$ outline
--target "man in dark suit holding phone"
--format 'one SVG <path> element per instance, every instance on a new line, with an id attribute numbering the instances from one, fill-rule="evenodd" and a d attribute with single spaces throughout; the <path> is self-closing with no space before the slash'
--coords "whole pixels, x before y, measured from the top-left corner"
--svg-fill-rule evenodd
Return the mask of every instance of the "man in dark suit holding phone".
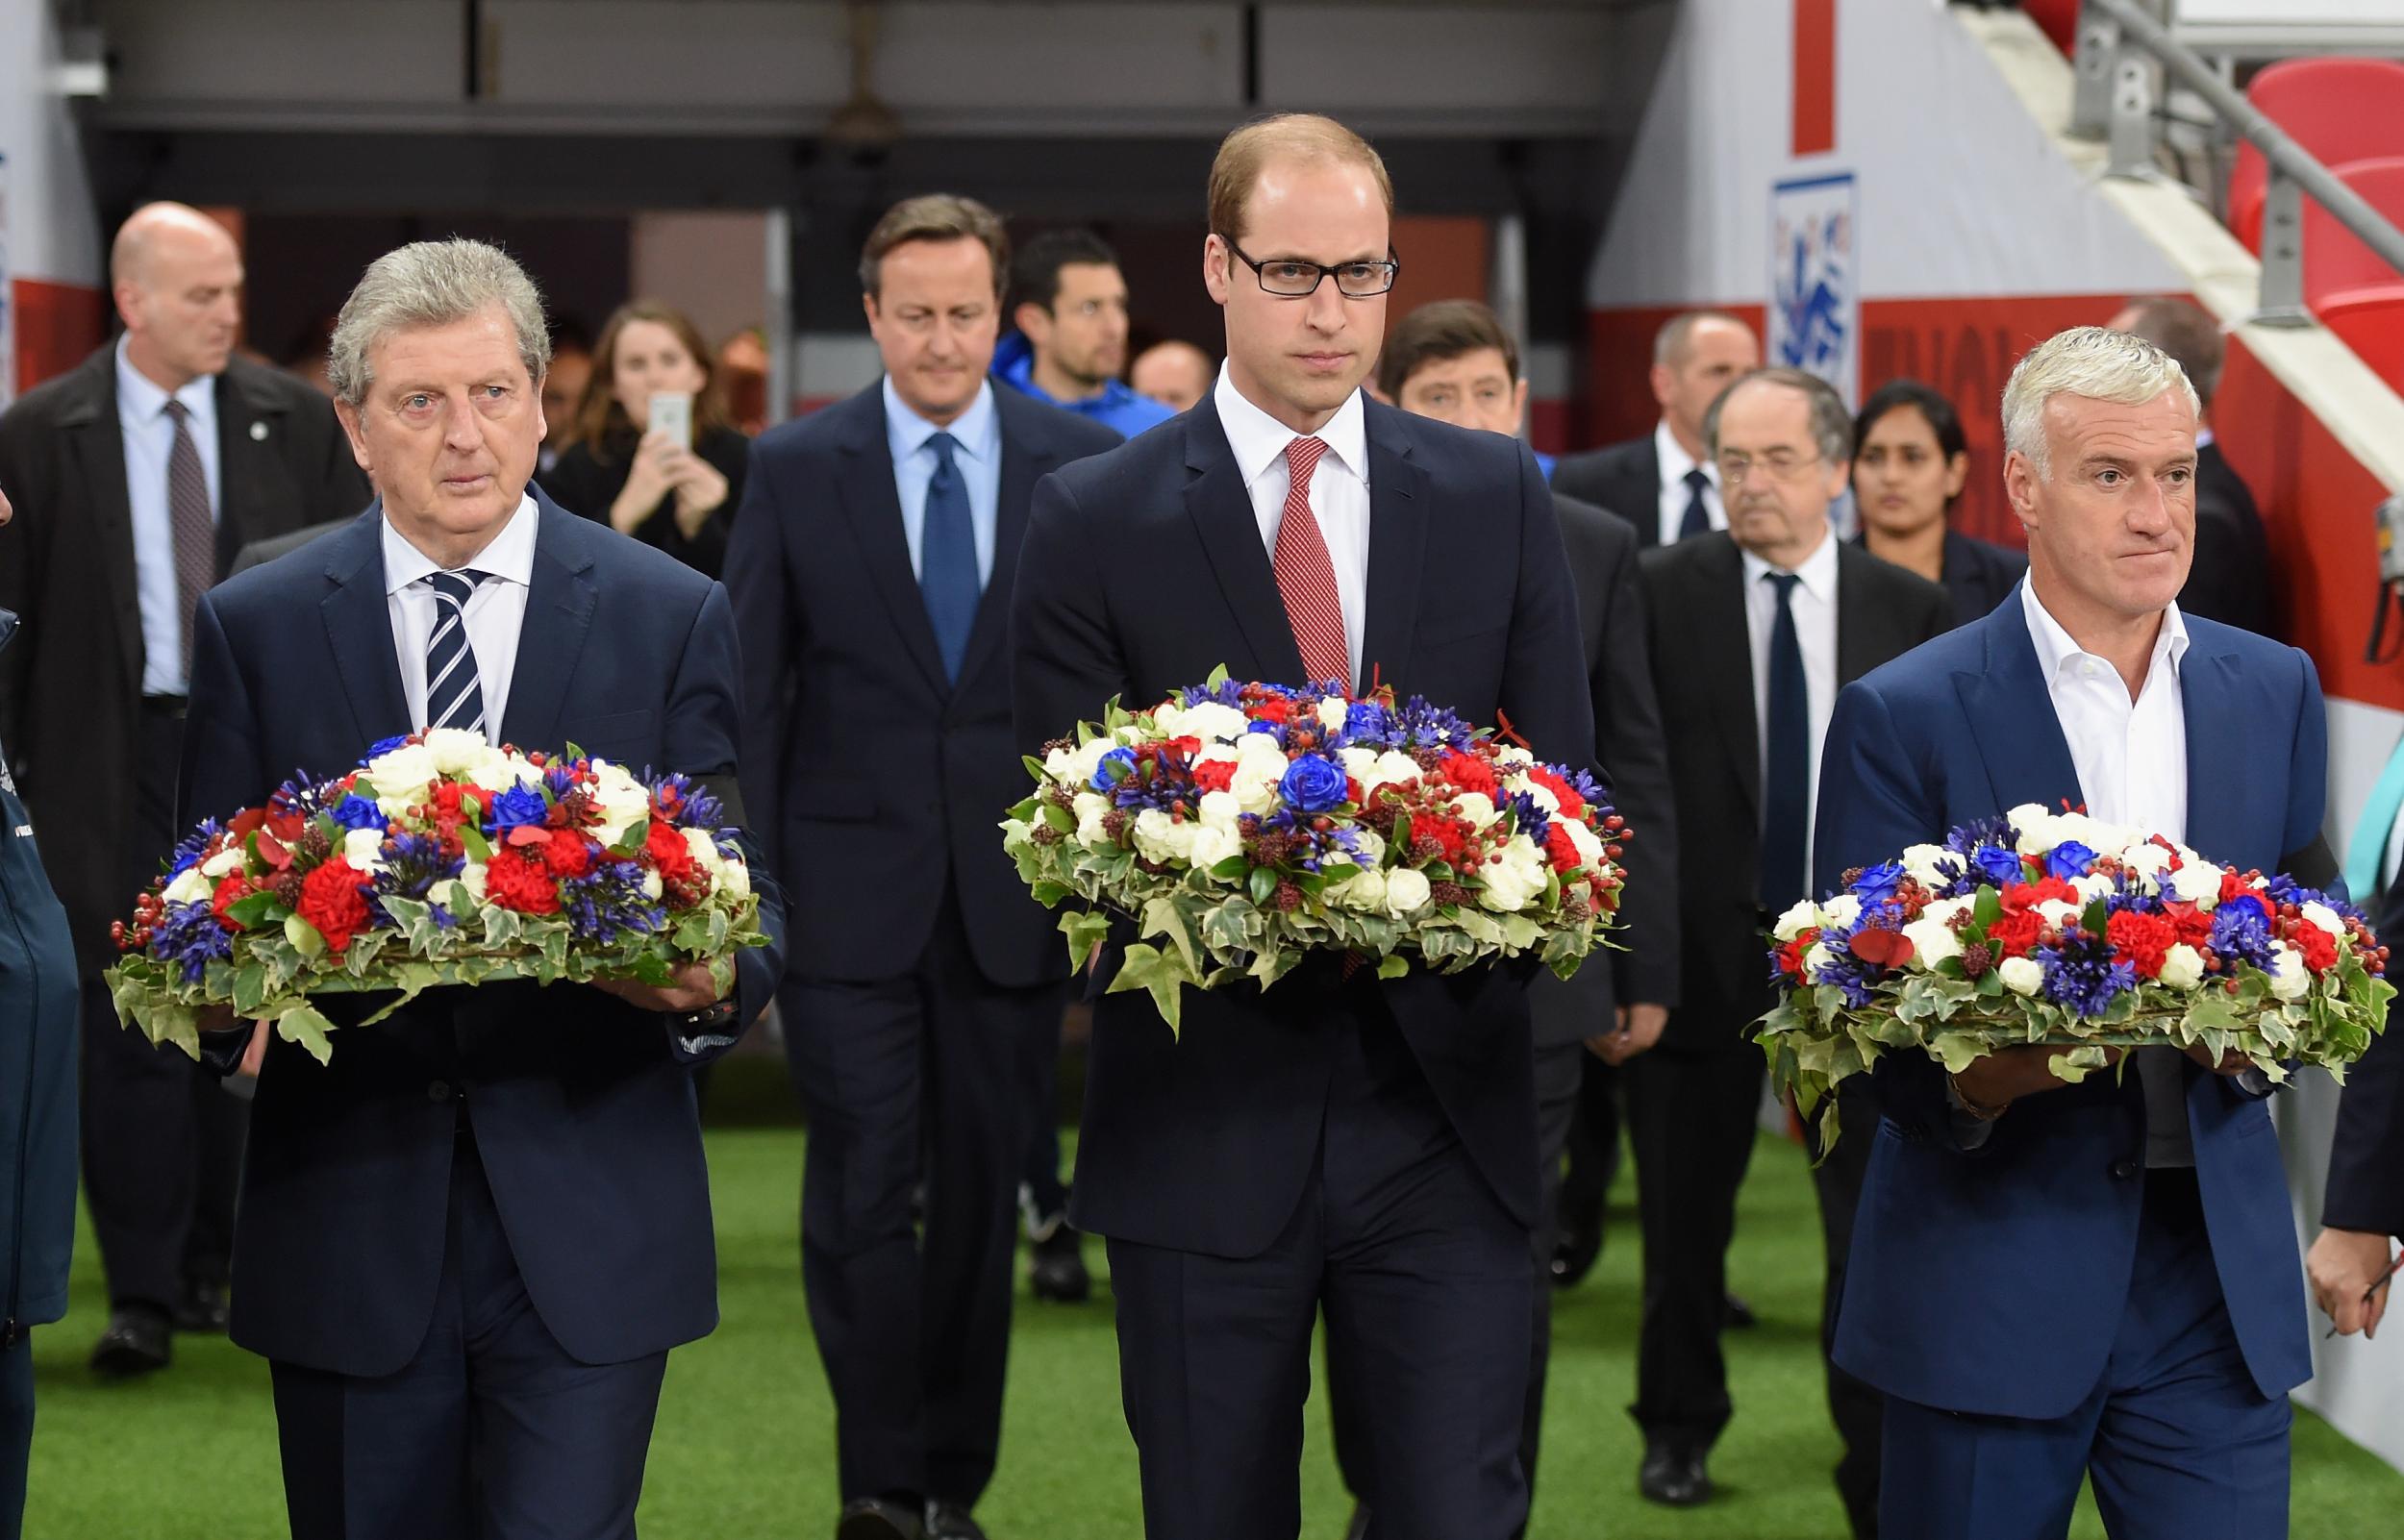
<path id="1" fill-rule="evenodd" d="M 1365 1407 L 1366 1458 L 1354 1473 L 1387 1540 L 1504 1540 L 1524 1521 L 1527 1494 L 1517 1456 L 1530 1347 L 1531 1236 L 1539 1203 L 1526 968 L 1380 979 L 1322 956 L 1269 989 L 1187 994 L 1180 1037 L 1140 992 L 1098 995 L 1072 1220 L 1109 1240 L 1126 1411 L 1139 1452 L 1150 1540 L 1269 1540 L 1297 1533 L 1302 1420 L 1314 1324 L 1324 1307 L 1332 1357 Z M 1594 733 L 1576 605 L 1548 490 L 1524 445 L 1405 413 L 1364 398 L 1394 274 L 1390 184 L 1374 149 L 1331 119 L 1285 114 L 1236 131 L 1213 167 L 1202 278 L 1225 315 L 1228 361 L 1210 398 L 1183 416 L 1044 482 L 1030 519 L 1013 621 L 1014 696 L 1021 745 L 1034 751 L 1110 699 L 1152 703 L 1225 665 L 1239 679 L 1380 682 L 1490 724 L 1506 717 L 1540 758 L 1590 764 Z"/>
<path id="2" fill-rule="evenodd" d="M 1057 1052 L 1067 959 L 1047 913 L 1028 897 L 1001 845 L 996 819 L 1028 786 L 1012 733 L 1004 640 L 1031 492 L 1043 474 L 1119 441 L 1114 431 L 993 384 L 988 378 L 1009 260 L 1000 220 L 973 200 L 939 194 L 898 203 L 869 235 L 862 260 L 863 301 L 888 372 L 878 385 L 759 439 L 728 563 L 745 660 L 750 807 L 771 845 L 795 915 L 790 974 L 781 998 L 789 1066 L 811 1125 L 803 1201 L 803 1268 L 809 1309 L 836 1402 L 841 1540 L 978 1537 L 972 1514 L 997 1457 L 1012 1291 L 1015 1194 L 1034 1110 Z M 922 1171 L 926 1200 L 922 1241 L 911 1205 Z"/>

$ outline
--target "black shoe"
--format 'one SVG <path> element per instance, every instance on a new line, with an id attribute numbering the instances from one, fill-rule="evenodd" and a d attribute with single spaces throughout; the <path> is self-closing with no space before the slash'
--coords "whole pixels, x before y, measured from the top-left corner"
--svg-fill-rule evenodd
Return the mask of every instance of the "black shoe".
<path id="1" fill-rule="evenodd" d="M 971 1516 L 967 1508 L 931 1499 L 927 1504 L 924 1531 L 927 1540 L 988 1540 L 985 1532 Z"/>
<path id="2" fill-rule="evenodd" d="M 1597 1263 L 1603 1245 L 1603 1231 L 1600 1223 L 1590 1226 L 1572 1222 L 1565 1216 L 1561 1223 L 1554 1254 L 1550 1263 L 1550 1277 L 1554 1288 L 1566 1289 L 1583 1280 Z"/>
<path id="3" fill-rule="evenodd" d="M 182 1332 L 207 1334 L 223 1334 L 228 1329 L 230 1311 L 225 1285 L 221 1282 L 197 1282 L 188 1286 L 183 1298 L 177 1302 L 172 1316 L 173 1329 Z"/>
<path id="4" fill-rule="evenodd" d="M 1749 1304 L 1741 1298 L 1731 1293 L 1725 1296 L 1723 1324 L 1727 1329 L 1747 1329 L 1755 1328 L 1758 1324 L 1756 1315 Z"/>
<path id="5" fill-rule="evenodd" d="M 926 1531 L 920 1515 L 908 1503 L 879 1499 L 859 1499 L 845 1503 L 839 1520 L 835 1540 L 921 1540 Z"/>
<path id="6" fill-rule="evenodd" d="M 1364 1503 L 1356 1503 L 1345 1535 L 1345 1540 L 1369 1540 L 1371 1529 L 1371 1509 Z"/>
<path id="7" fill-rule="evenodd" d="M 1064 1222 L 1056 1222 L 1045 1235 L 1031 1246 L 1030 1280 L 1032 1291 L 1037 1299 L 1063 1304 L 1083 1304 L 1091 1294 L 1091 1278 L 1081 1253 L 1080 1233 Z"/>
<path id="8" fill-rule="evenodd" d="M 90 1360 L 91 1369 L 106 1379 L 130 1379 L 165 1368 L 171 1360 L 170 1320 L 166 1312 L 145 1305 L 128 1305 L 113 1310 L 108 1327 L 95 1345 Z"/>
<path id="9" fill-rule="evenodd" d="M 1682 1507 L 1702 1504 L 1714 1496 L 1703 1452 L 1684 1450 L 1667 1444 L 1657 1443 L 1649 1446 L 1640 1471 L 1640 1488 L 1643 1497 L 1656 1503 Z"/>

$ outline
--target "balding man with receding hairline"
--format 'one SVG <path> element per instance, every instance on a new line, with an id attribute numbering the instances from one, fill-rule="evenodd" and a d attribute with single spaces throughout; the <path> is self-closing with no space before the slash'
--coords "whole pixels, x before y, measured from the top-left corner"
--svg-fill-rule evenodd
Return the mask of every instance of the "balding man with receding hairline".
<path id="1" fill-rule="evenodd" d="M 1190 342 L 1171 338 L 1152 345 L 1135 359 L 1128 375 L 1131 387 L 1138 393 L 1181 412 L 1190 409 L 1210 391 L 1215 370 L 1209 355 Z"/>
<path id="2" fill-rule="evenodd" d="M 1703 414 L 1725 387 L 1762 362 L 1759 343 L 1749 326 L 1733 314 L 1699 310 L 1672 317 L 1657 333 L 1648 385 L 1663 413 L 1651 435 L 1561 459 L 1551 480 L 1562 492 L 1610 509 L 1634 524 L 1642 546 L 1665 545 L 1728 525 L 1716 474 L 1703 447 Z"/>
<path id="3" fill-rule="evenodd" d="M 159 1054 L 119 1025 L 98 975 L 111 959 L 109 930 L 176 840 L 173 806 L 194 605 L 244 543 L 360 510 L 370 496 L 325 399 L 295 379 L 236 359 L 243 266 L 236 241 L 208 215 L 181 204 L 142 207 L 119 230 L 112 250 L 112 294 L 124 335 L 65 375 L 27 394 L 0 421 L 0 478 L 17 503 L 18 519 L 0 535 L 0 606 L 18 613 L 23 630 L 0 659 L 0 733 L 36 819 L 73 820 L 78 836 L 46 844 L 51 876 L 69 915 L 85 987 L 84 1171 L 113 1316 L 91 1360 L 103 1376 L 140 1375 L 169 1361 L 171 1329 L 222 1330 L 241 1107 L 179 1056 Z"/>

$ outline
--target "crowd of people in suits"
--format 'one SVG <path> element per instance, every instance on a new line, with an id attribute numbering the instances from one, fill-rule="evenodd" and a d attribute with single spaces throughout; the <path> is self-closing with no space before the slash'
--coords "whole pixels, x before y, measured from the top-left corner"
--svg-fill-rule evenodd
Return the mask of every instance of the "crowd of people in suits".
<path id="1" fill-rule="evenodd" d="M 2265 869 L 2303 852 L 2319 816 L 2317 691 L 2277 632 L 2262 520 L 2205 429 L 2220 334 L 2192 305 L 2154 298 L 2040 350 L 2033 400 L 2148 413 L 2116 473 L 2193 510 L 2143 537 L 2182 559 L 2166 594 L 2080 578 L 2082 510 L 2012 419 L 2008 484 L 2030 556 L 1952 527 L 1972 462 L 1962 407 L 1919 381 L 1883 382 L 1856 412 L 1816 376 L 1769 366 L 1743 318 L 1707 310 L 1670 318 L 1651 355 L 1652 431 L 1557 461 L 1518 444 L 1529 390 L 1516 339 L 1473 299 L 1387 317 L 1393 190 L 1373 149 L 1330 119 L 1284 115 L 1231 134 L 1212 168 L 1204 283 L 1225 316 L 1223 362 L 1182 341 L 1128 358 L 1128 285 L 1109 246 L 1081 231 L 1013 246 L 993 211 L 948 193 L 898 202 L 866 237 L 859 278 L 883 377 L 859 394 L 749 438 L 710 349 L 675 309 L 637 300 L 608 318 L 576 382 L 516 264 L 476 242 L 419 242 L 375 263 L 329 333 L 325 395 L 235 356 L 242 266 L 233 239 L 192 209 L 153 204 L 125 222 L 111 257 L 120 337 L 0 416 L 1 603 L 20 628 L 0 658 L 0 791 L 79 833 L 48 865 L 81 997 L 82 1160 L 111 1308 L 91 1367 L 120 1379 L 166 1368 L 176 1331 L 224 1331 L 271 1359 L 294 1535 L 628 1534 L 666 1353 L 715 1320 L 695 1081 L 774 1001 L 807 1132 L 801 1281 L 835 1406 L 839 1540 L 964 1540 L 996 1465 L 1021 1209 L 1044 1297 L 1089 1289 L 1081 1231 L 1107 1237 L 1125 1402 L 1153 1537 L 1290 1535 L 1315 1325 L 1355 1537 L 1453 1539 L 1523 1533 L 1540 1442 L 1553 1294 L 1590 1267 L 1624 1130 L 1643 1245 L 1637 1490 L 1668 1506 L 1711 1501 L 1710 1453 L 1734 1414 L 1723 1336 L 1752 1321 L 1726 1272 L 1738 1197 L 1764 1116 L 1766 919 L 1842 871 L 2014 802 L 2119 798 L 2087 740 L 2003 762 L 1944 691 L 1975 675 L 2002 711 L 2072 720 L 2030 651 L 2043 614 L 2144 612 L 2182 626 L 2172 668 L 2241 672 L 2298 747 L 2242 807 L 2182 792 L 2178 820 Z M 1020 758 L 1114 697 L 1153 700 L 1223 665 L 1241 678 L 1384 680 L 1599 771 L 1632 825 L 1627 948 L 1565 981 L 1507 971 L 1379 981 L 1325 959 L 1276 987 L 1193 998 L 1173 1038 L 1140 992 L 1106 993 L 1121 934 L 1079 975 L 1003 855 L 993 820 L 1025 787 Z M 113 920 L 190 821 L 435 720 L 428 635 L 465 627 L 481 731 L 705 776 L 741 811 L 773 940 L 724 1000 L 700 978 L 613 992 L 434 994 L 320 1067 L 227 1021 L 195 1065 L 119 1030 L 101 980 Z M 2160 1416 L 2174 1394 L 2102 1356 L 2171 1353 L 2091 1300 L 2079 1351 L 1963 1366 L 1928 1304 L 1994 1290 L 1993 1330 L 2020 1317 L 2007 1247 L 2127 1242 L 2222 1325 L 2249 1412 L 2213 1425 L 2258 1504 L 2296 1365 L 2284 1324 L 2297 1271 L 2197 1263 L 2201 1221 L 2287 1226 L 2284 1191 L 2264 1189 L 2254 1088 L 2175 1062 L 2196 1132 L 2162 1161 L 2129 1099 L 2044 1089 L 2027 1066 L 1846 1083 L 1841 1145 L 1814 1169 L 1828 1275 L 1821 1333 L 1843 1512 L 1864 1535 L 1891 1534 L 1961 1534 L 1949 1481 L 2008 1442 L 2040 1531 L 2115 1417 Z M 2393 1054 L 2350 1097 L 2331 1215 L 2367 1235 L 2403 1229 Z M 1054 1080 L 1072 997 L 1093 1017 L 1077 1172 L 1062 1170 Z M 2315 1294 L 2337 1310 L 2368 1251 L 2315 1252 Z M 2073 1147 L 2115 1190 L 2046 1188 L 2044 1164 Z M 63 1306 L 48 1284 L 10 1301 L 10 1347 Z M 2031 1205 L 2025 1229 L 1988 1226 L 1977 1180 Z M 2136 1464 L 2113 1469 L 2115 1505 L 2159 1499 Z M 73 1055 L 37 1060 L 57 1101 Z"/>

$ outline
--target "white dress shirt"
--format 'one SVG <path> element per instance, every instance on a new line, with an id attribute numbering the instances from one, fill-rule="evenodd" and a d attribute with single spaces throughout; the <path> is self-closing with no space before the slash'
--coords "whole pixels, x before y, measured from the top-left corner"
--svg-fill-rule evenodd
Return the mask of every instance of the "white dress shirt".
<path id="1" fill-rule="evenodd" d="M 503 742 L 502 730 L 530 585 L 540 515 L 528 495 L 485 548 L 460 569 L 484 573 L 463 608 L 463 618 L 480 683 L 485 734 L 495 746 Z M 381 531 L 388 611 L 406 698 L 413 727 L 424 730 L 427 712 L 426 653 L 439 613 L 437 596 L 423 579 L 442 569 L 397 532 L 388 518 Z M 554 748 L 558 745 L 525 745 L 529 748 Z"/>
<path id="2" fill-rule="evenodd" d="M 1657 423 L 1653 437 L 1660 467 L 1661 484 L 1658 497 L 1659 543 L 1665 546 L 1678 542 L 1690 494 L 1686 478 L 1690 471 L 1700 468 L 1709 482 L 1702 495 L 1711 529 L 1723 531 L 1728 527 L 1715 463 L 1699 463 L 1682 448 L 1665 420 Z"/>
<path id="3" fill-rule="evenodd" d="M 115 349 L 116 394 L 133 534 L 138 615 L 143 651 L 140 689 L 147 695 L 182 695 L 188 690 L 188 661 L 183 655 L 183 623 L 175 564 L 167 470 L 175 428 L 165 410 L 170 394 L 131 365 L 122 337 Z M 213 518 L 222 507 L 214 375 L 192 380 L 173 394 L 187 410 L 186 429 L 192 440 L 203 471 Z"/>
<path id="4" fill-rule="evenodd" d="M 1264 543 L 1273 558 L 1290 485 L 1286 451 L 1298 436 L 1316 436 L 1328 447 L 1316 463 L 1307 494 L 1330 556 L 1342 614 L 1348 664 L 1356 686 L 1361 682 L 1370 527 L 1365 419 L 1361 394 L 1356 390 L 1315 435 L 1300 435 L 1241 396 L 1223 364 L 1213 397 L 1255 512 Z"/>
<path id="5" fill-rule="evenodd" d="M 1746 551 L 1740 554 L 1756 716 L 1758 767 L 1764 782 L 1767 774 L 1770 648 L 1778 606 L 1776 586 L 1766 580 L 1770 574 L 1790 570 L 1800 579 L 1790 601 L 1807 683 L 1810 757 L 1806 807 L 1816 816 L 1823 747 L 1837 692 L 1838 591 L 1840 572 L 1837 541 L 1830 531 L 1797 568 L 1782 569 Z M 1807 836 L 1805 872 L 1810 872 L 1816 831 Z"/>

